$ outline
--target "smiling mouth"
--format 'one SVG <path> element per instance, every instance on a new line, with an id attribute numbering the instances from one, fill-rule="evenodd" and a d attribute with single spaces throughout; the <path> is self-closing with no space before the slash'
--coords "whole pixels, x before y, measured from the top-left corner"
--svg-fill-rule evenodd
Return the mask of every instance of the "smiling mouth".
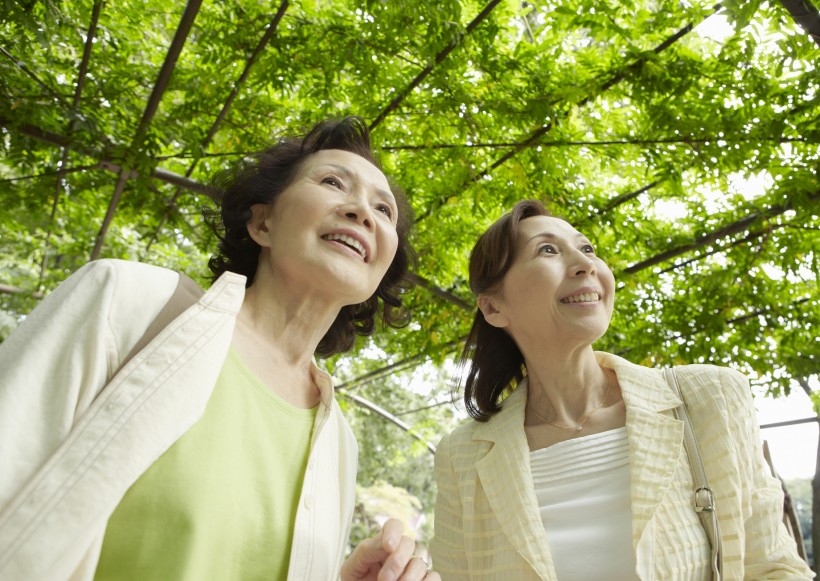
<path id="1" fill-rule="evenodd" d="M 589 293 L 584 293 L 564 298 L 559 301 L 566 304 L 575 303 L 589 303 L 596 302 L 600 301 L 600 294 L 596 292 Z"/>
<path id="2" fill-rule="evenodd" d="M 352 237 L 342 234 L 328 234 L 321 237 L 325 240 L 330 241 L 337 241 L 357 252 L 366 262 L 367 258 L 367 252 L 361 242 Z"/>

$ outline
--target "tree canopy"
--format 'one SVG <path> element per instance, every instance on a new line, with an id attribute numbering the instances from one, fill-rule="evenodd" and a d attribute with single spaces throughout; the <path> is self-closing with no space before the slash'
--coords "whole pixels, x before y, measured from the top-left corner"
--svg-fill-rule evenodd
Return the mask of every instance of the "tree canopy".
<path id="1" fill-rule="evenodd" d="M 473 305 L 466 274 L 468 253 L 480 233 L 518 200 L 537 197 L 591 238 L 620 281 L 611 331 L 595 346 L 649 365 L 700 362 L 731 364 L 779 393 L 818 375 L 820 308 L 817 280 L 820 239 L 820 76 L 820 18 L 812 1 L 580 1 L 446 0 L 290 1 L 233 0 L 210 2 L 3 0 L 0 46 L 0 304 L 9 327 L 35 305 L 39 297 L 88 260 L 99 257 L 137 259 L 203 276 L 216 240 L 202 222 L 201 208 L 210 204 L 205 183 L 218 170 L 324 118 L 358 114 L 368 122 L 386 172 L 405 189 L 416 214 L 414 291 L 406 297 L 413 317 L 407 329 L 379 333 L 358 358 L 329 360 L 346 394 L 357 394 L 406 419 L 420 438 L 435 441 L 453 414 L 428 405 L 446 400 L 451 359 L 472 321 Z M 364 426 L 374 412 L 342 397 L 362 436 L 367 486 L 391 465 L 425 455 L 424 445 L 402 449 L 396 436 Z M 431 364 L 446 369 L 425 382 Z M 385 447 L 393 445 L 391 461 L 378 460 Z"/>

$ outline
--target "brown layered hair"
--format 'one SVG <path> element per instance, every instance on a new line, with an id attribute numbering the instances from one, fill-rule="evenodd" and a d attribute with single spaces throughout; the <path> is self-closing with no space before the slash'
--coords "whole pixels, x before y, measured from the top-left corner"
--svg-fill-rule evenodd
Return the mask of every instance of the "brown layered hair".
<path id="1" fill-rule="evenodd" d="M 212 196 L 219 201 L 219 210 L 206 211 L 206 220 L 219 238 L 217 253 L 210 258 L 209 265 L 213 281 L 226 271 L 236 272 L 247 277 L 246 287 L 253 285 L 261 248 L 249 235 L 247 225 L 252 216 L 251 207 L 257 204 L 270 204 L 290 185 L 304 160 L 313 153 L 329 149 L 344 150 L 358 155 L 382 169 L 372 151 L 367 124 L 360 117 L 348 117 L 343 119 L 324 121 L 316 125 L 304 136 L 286 137 L 264 151 L 240 162 L 230 169 L 217 174 L 212 181 Z M 390 186 L 398 207 L 397 226 L 398 244 L 395 257 L 373 295 L 363 303 L 343 307 L 334 322 L 317 347 L 317 355 L 326 356 L 350 350 L 357 335 L 366 336 L 374 332 L 376 315 L 381 308 L 381 318 L 385 326 L 402 327 L 409 320 L 402 304 L 402 296 L 409 288 L 405 276 L 416 257 L 408 238 L 412 223 L 412 212 L 404 192 L 390 180 Z"/>
<path id="2" fill-rule="evenodd" d="M 501 400 L 506 389 L 516 387 L 525 374 L 523 355 L 511 336 L 504 330 L 488 323 L 479 308 L 459 359 L 459 368 L 466 371 L 466 377 L 463 381 L 465 406 L 469 414 L 478 421 L 487 421 L 501 409 Z M 497 291 L 515 259 L 515 250 L 520 221 L 535 216 L 551 216 L 542 203 L 536 200 L 524 200 L 516 204 L 510 212 L 504 215 L 482 234 L 474 246 L 470 256 L 469 270 L 470 288 L 476 296 Z"/>

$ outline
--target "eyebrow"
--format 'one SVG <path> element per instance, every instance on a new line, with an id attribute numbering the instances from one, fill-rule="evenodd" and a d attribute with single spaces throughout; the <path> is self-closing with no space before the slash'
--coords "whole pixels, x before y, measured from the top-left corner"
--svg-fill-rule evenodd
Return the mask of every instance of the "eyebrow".
<path id="1" fill-rule="evenodd" d="M 343 166 L 328 163 L 323 165 L 332 168 L 337 172 L 341 174 L 346 178 L 352 181 L 356 179 L 358 176 L 355 172 Z M 396 206 L 397 204 L 395 197 L 391 191 L 380 188 L 376 188 L 376 192 L 380 197 Z"/>
<path id="2" fill-rule="evenodd" d="M 542 232 L 534 235 L 529 239 L 527 240 L 527 244 L 528 244 L 537 238 L 545 238 L 553 241 L 558 239 L 557 236 L 549 232 Z M 581 232 L 576 232 L 575 238 L 579 238 L 589 241 Z"/>

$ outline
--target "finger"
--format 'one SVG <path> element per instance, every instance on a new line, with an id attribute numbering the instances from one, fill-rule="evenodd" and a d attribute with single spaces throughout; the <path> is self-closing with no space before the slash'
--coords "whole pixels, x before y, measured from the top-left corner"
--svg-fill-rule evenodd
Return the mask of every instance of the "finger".
<path id="1" fill-rule="evenodd" d="M 391 552 L 395 550 L 399 546 L 403 533 L 404 525 L 399 519 L 388 519 L 385 523 L 376 539 L 380 541 L 382 546 L 386 551 Z"/>
<path id="2" fill-rule="evenodd" d="M 394 581 L 400 578 L 412 557 L 415 549 L 415 542 L 406 536 L 402 535 L 397 547 L 384 562 L 378 577 L 378 581 Z"/>
<path id="3" fill-rule="evenodd" d="M 352 578 L 357 579 L 365 577 L 368 571 L 380 569 L 381 565 L 391 553 L 383 548 L 382 533 L 381 531 L 374 537 L 366 539 L 357 545 L 351 554 L 344 562 L 342 568 L 342 579 Z"/>
<path id="4" fill-rule="evenodd" d="M 427 577 L 428 571 L 428 564 L 426 560 L 419 556 L 414 556 L 408 562 L 403 574 L 399 577 L 399 581 L 417 581 L 430 579 Z"/>
<path id="5" fill-rule="evenodd" d="M 424 579 L 426 580 L 424 581 L 442 581 L 440 576 L 437 572 L 431 571 L 430 571 Z"/>

